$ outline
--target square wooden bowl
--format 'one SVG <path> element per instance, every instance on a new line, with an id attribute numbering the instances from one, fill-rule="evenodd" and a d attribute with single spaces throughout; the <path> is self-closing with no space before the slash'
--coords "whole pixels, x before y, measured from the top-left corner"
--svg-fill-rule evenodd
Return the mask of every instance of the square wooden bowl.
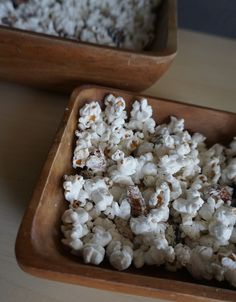
<path id="1" fill-rule="evenodd" d="M 61 124 L 37 185 L 22 222 L 16 242 L 16 255 L 18 262 L 22 269 L 34 275 L 60 281 L 133 294 L 179 301 L 236 301 L 236 291 L 225 283 L 219 283 L 211 281 L 198 281 L 194 279 L 185 271 L 180 271 L 173 274 L 155 266 L 136 269 L 132 267 L 125 271 L 119 272 L 113 269 L 108 263 L 98 266 L 87 265 L 80 259 L 67 252 L 61 242 L 62 234 L 60 233 L 61 215 L 67 207 L 67 203 L 64 198 L 62 186 L 64 174 L 75 173 L 71 166 L 73 151 L 75 144 L 75 137 L 74 132 L 77 126 L 78 112 L 79 108 L 87 102 L 98 100 L 102 105 L 102 100 L 107 93 L 123 96 L 127 103 L 127 109 L 129 110 L 133 101 L 140 98 L 129 92 L 93 86 L 85 86 L 75 90 L 67 107 Z M 216 142 L 227 143 L 236 135 L 236 114 L 224 112 L 166 100 L 148 98 L 148 102 L 152 105 L 154 118 L 160 123 L 167 121 L 170 115 L 184 118 L 186 122 L 186 128 L 192 132 L 200 132 L 208 137 L 208 143 L 212 144 Z"/>
<path id="2" fill-rule="evenodd" d="M 71 91 L 76 87 L 82 83 L 98 84 L 136 91 L 141 91 L 149 87 L 158 80 L 167 69 L 175 56 L 177 47 L 176 8 L 176 0 L 163 0 L 163 2 L 157 11 L 157 20 L 155 38 L 152 47 L 146 51 L 132 51 L 103 46 L 61 38 L 0 26 L 0 79 L 3 79 L 20 83 L 58 91 Z"/>

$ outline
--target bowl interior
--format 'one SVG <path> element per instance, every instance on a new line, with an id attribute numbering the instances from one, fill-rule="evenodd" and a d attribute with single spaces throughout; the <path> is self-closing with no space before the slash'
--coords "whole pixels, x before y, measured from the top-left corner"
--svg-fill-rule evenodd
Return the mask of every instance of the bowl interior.
<path id="1" fill-rule="evenodd" d="M 107 263 L 97 267 L 84 264 L 81 259 L 73 256 L 61 243 L 62 235 L 60 231 L 61 215 L 67 207 L 67 203 L 64 198 L 62 186 L 63 175 L 77 172 L 71 168 L 71 163 L 75 141 L 74 132 L 77 126 L 78 110 L 87 102 L 95 100 L 101 101 L 105 95 L 111 92 L 124 97 L 127 103 L 128 112 L 132 102 L 136 99 L 133 94 L 116 90 L 112 91 L 106 88 L 86 88 L 74 90 L 72 98 L 66 110 L 65 116 L 49 155 L 40 179 L 23 221 L 16 243 L 16 254 L 19 262 L 26 271 L 45 277 L 92 286 L 97 286 L 97 282 L 111 282 L 125 286 L 139 286 L 156 289 L 165 288 L 173 292 L 197 295 L 206 295 L 220 298 L 233 295 L 229 285 L 212 281 L 198 281 L 194 279 L 185 271 L 179 271 L 175 273 L 168 272 L 161 268 L 153 267 L 145 267 L 141 269 L 131 268 L 124 272 L 117 272 Z M 192 132 L 200 132 L 207 136 L 209 145 L 218 142 L 226 144 L 235 136 L 236 122 L 236 114 L 224 112 L 163 100 L 148 98 L 149 103 L 153 108 L 153 117 L 160 123 L 167 121 L 170 115 L 186 118 L 186 129 Z M 166 280 L 172 281 L 170 285 Z M 199 294 L 199 285 L 201 289 Z"/>

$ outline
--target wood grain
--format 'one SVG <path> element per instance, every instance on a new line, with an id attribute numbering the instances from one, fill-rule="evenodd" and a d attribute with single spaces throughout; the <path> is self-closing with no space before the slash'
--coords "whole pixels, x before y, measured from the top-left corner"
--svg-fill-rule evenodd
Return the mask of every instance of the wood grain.
<path id="1" fill-rule="evenodd" d="M 78 110 L 84 103 L 95 99 L 101 101 L 106 94 L 111 93 L 122 96 L 126 99 L 129 109 L 134 99 L 140 98 L 131 93 L 112 89 L 86 86 L 76 89 L 73 93 L 46 162 L 30 203 L 21 225 L 16 242 L 16 254 L 19 265 L 26 271 L 40 277 L 92 287 L 138 295 L 180 301 L 236 301 L 236 292 L 223 283 L 211 282 L 198 282 L 184 272 L 171 273 L 152 267 L 138 269 L 131 268 L 124 272 L 117 272 L 107 264 L 97 267 L 86 265 L 79 259 L 73 257 L 64 249 L 60 242 L 60 218 L 66 206 L 63 195 L 62 186 L 62 175 L 71 172 L 71 162 L 74 143 L 74 131 L 76 127 Z M 192 131 L 198 131 L 208 136 L 208 144 L 219 142 L 226 143 L 235 135 L 236 123 L 236 114 L 159 99 L 149 98 L 149 102 L 154 110 L 154 117 L 158 117 L 158 122 L 163 122 L 172 114 L 186 119 L 186 127 Z"/>
<path id="2" fill-rule="evenodd" d="M 52 90 L 65 91 L 71 91 L 81 83 L 93 83 L 136 91 L 140 91 L 149 88 L 167 70 L 176 53 L 176 0 L 165 0 L 157 14 L 157 27 L 155 39 L 152 48 L 148 51 L 137 52 L 85 43 L 14 29 L 4 27 L 0 25 L 0 79 L 11 81 Z"/>

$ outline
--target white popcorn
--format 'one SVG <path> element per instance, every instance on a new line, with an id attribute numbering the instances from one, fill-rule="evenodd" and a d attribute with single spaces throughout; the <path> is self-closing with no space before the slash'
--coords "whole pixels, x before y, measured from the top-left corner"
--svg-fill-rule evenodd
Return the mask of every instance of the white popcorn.
<path id="1" fill-rule="evenodd" d="M 124 152 L 120 150 L 116 150 L 116 152 L 112 154 L 112 157 L 111 155 L 112 160 L 116 161 L 121 163 L 125 156 Z"/>
<path id="2" fill-rule="evenodd" d="M 81 189 L 82 189 L 84 182 L 84 181 L 83 177 L 80 176 L 76 174 L 76 175 L 67 176 L 66 174 L 64 178 L 65 180 L 63 184 L 63 187 L 65 191 L 65 197 L 67 201 L 72 202 L 75 200 L 79 201 L 79 194 Z"/>
<path id="3" fill-rule="evenodd" d="M 187 192 L 187 197 L 186 199 L 180 198 L 174 201 L 172 205 L 174 209 L 178 212 L 182 214 L 189 214 L 193 217 L 195 217 L 197 213 L 197 212 L 201 207 L 203 205 L 204 201 L 200 196 L 200 194 L 197 190 L 193 189 L 189 189 Z"/>
<path id="4" fill-rule="evenodd" d="M 207 199 L 207 203 L 204 203 L 202 207 L 200 208 L 199 212 L 199 216 L 203 219 L 207 221 L 211 220 L 213 215 L 215 211 L 215 204 L 216 204 L 214 199 L 211 197 L 210 197 Z"/>
<path id="5" fill-rule="evenodd" d="M 134 157 L 130 156 L 129 156 L 117 162 L 117 165 L 115 169 L 111 171 L 110 176 L 113 182 L 116 183 L 127 185 L 133 185 L 133 181 L 131 177 L 131 175 L 133 175 L 135 173 L 137 165 L 137 161 Z"/>
<path id="6" fill-rule="evenodd" d="M 236 158 L 232 158 L 229 162 L 227 166 L 223 169 L 222 174 L 222 178 L 223 182 L 227 184 L 236 183 Z"/>
<path id="7" fill-rule="evenodd" d="M 167 207 L 170 201 L 170 189 L 167 183 L 165 182 L 164 182 L 160 184 L 162 185 L 157 186 L 156 189 L 155 193 L 153 194 L 148 202 L 150 207 Z"/>
<path id="8" fill-rule="evenodd" d="M 220 241 L 221 245 L 227 245 L 230 238 L 233 230 L 233 226 L 227 226 L 222 223 L 218 221 L 212 221 L 209 225 L 209 233 L 219 241 Z"/>
<path id="9" fill-rule="evenodd" d="M 126 200 L 128 199 L 123 199 L 119 205 L 117 202 L 113 202 L 110 210 L 114 217 L 113 218 L 116 216 L 126 220 L 130 219 L 131 209 L 130 203 Z"/>
<path id="10" fill-rule="evenodd" d="M 168 129 L 171 134 L 175 134 L 181 132 L 185 131 L 184 130 L 184 119 L 177 119 L 176 117 L 172 116 L 170 118 L 170 123 L 168 125 Z"/>
<path id="11" fill-rule="evenodd" d="M 168 219 L 169 215 L 169 208 L 167 207 L 159 207 L 161 208 L 151 210 L 149 215 L 146 216 L 148 217 L 141 216 L 136 218 L 132 217 L 131 216 L 130 223 L 130 227 L 133 233 L 137 235 L 142 234 L 155 232 L 158 233 L 163 229 L 163 225 L 159 224 L 159 222 L 165 221 Z"/>
<path id="12" fill-rule="evenodd" d="M 88 243 L 83 246 L 83 258 L 85 263 L 89 263 L 93 264 L 98 265 L 103 261 L 105 254 L 105 250 L 101 245 L 92 243 Z"/>
<path id="13" fill-rule="evenodd" d="M 187 225 L 185 224 L 181 225 L 181 229 L 185 235 L 189 237 L 191 239 L 196 240 L 201 237 L 201 232 L 206 231 L 208 230 L 208 226 L 206 222 L 204 221 L 193 221 L 191 225 Z"/>
<path id="14" fill-rule="evenodd" d="M 172 201 L 176 199 L 182 194 L 182 190 L 180 182 L 174 177 L 171 175 L 167 175 L 165 178 L 165 180 L 167 183 L 170 189 L 170 201 Z"/>
<path id="15" fill-rule="evenodd" d="M 157 173 L 157 168 L 155 164 L 151 162 L 154 160 L 152 153 L 150 153 L 150 152 L 143 155 L 136 159 L 136 170 L 132 178 L 133 179 L 135 183 L 140 183 L 140 180 L 144 178 L 146 176 L 155 176 Z"/>
<path id="16" fill-rule="evenodd" d="M 63 223 L 67 224 L 71 223 L 75 223 L 78 222 L 78 215 L 73 209 L 69 209 L 67 210 L 63 213 L 62 218 Z"/>
<path id="17" fill-rule="evenodd" d="M 85 223 L 89 220 L 89 215 L 87 211 L 85 209 L 81 208 L 77 208 L 76 210 L 75 208 L 76 215 L 77 213 L 77 218 L 76 223 L 84 224 Z"/>
<path id="18" fill-rule="evenodd" d="M 134 103 L 130 119 L 126 121 L 125 102 L 123 98 L 108 94 L 105 101 L 105 109 L 99 113 L 96 121 L 90 121 L 84 129 L 76 132 L 77 139 L 73 161 L 75 169 L 80 168 L 82 176 L 75 175 L 64 177 L 65 198 L 69 201 L 69 208 L 62 216 L 61 230 L 64 237 L 62 241 L 77 256 L 83 256 L 86 263 L 99 264 L 106 257 L 115 269 L 125 270 L 133 263 L 135 267 L 140 268 L 145 265 L 164 265 L 169 271 L 175 271 L 184 267 L 196 278 L 215 279 L 219 281 L 225 280 L 236 286 L 235 274 L 236 260 L 236 223 L 235 194 L 235 171 L 236 139 L 234 139 L 229 148 L 216 144 L 209 148 L 204 143 L 205 137 L 198 133 L 192 135 L 184 129 L 184 120 L 172 117 L 169 124 L 155 126 L 151 120 L 152 109 L 144 99 Z M 81 110 L 86 121 L 86 113 L 96 109 L 85 105 Z"/>
<path id="19" fill-rule="evenodd" d="M 100 211 L 105 211 L 108 206 L 110 206 L 113 200 L 113 196 L 110 193 L 106 188 L 99 188 L 95 190 L 91 193 L 91 198 L 94 203 L 95 203 L 95 207 Z"/>
<path id="20" fill-rule="evenodd" d="M 186 266 L 187 268 L 194 277 L 198 279 L 204 278 L 208 280 L 211 280 L 213 276 L 212 277 L 211 262 L 212 264 L 213 251 L 210 247 L 198 246 L 192 250 L 190 256 L 190 260 L 188 264 Z"/>
<path id="21" fill-rule="evenodd" d="M 234 259 L 233 259 L 226 257 L 222 258 L 222 261 L 221 261 L 223 268 L 224 266 L 225 271 L 224 275 L 226 280 L 235 287 L 236 287 L 236 258 L 234 254 L 233 257 L 234 255 Z"/>
<path id="22" fill-rule="evenodd" d="M 97 148 L 93 150 L 92 150 L 89 155 L 87 159 L 85 164 L 87 168 L 95 172 L 97 172 L 101 171 L 101 172 L 105 171 L 106 165 L 106 160 L 102 150 L 99 147 L 97 150 Z"/>
<path id="23" fill-rule="evenodd" d="M 71 230 L 66 230 L 66 229 L 62 227 L 62 231 L 65 237 L 73 240 L 79 239 L 83 237 L 89 233 L 88 229 L 86 225 L 83 225 L 76 223 L 76 227 L 75 225 Z"/>
<path id="24" fill-rule="evenodd" d="M 129 122 L 128 127 L 131 129 L 135 129 L 142 130 L 145 132 L 154 133 L 155 123 L 155 121 L 151 118 L 152 114 L 152 107 L 148 105 L 147 101 L 148 100 L 143 98 L 139 101 L 135 101 L 132 106 L 131 114 L 131 118 Z"/>
<path id="25" fill-rule="evenodd" d="M 127 130 L 129 131 L 125 131 L 124 137 L 122 141 L 120 143 L 121 146 L 126 155 L 130 155 L 132 151 L 133 152 L 136 152 L 138 147 L 143 143 L 144 139 L 144 135 L 143 133 L 138 131 L 134 133 L 132 130 Z"/>
<path id="26" fill-rule="evenodd" d="M 154 245 L 150 247 L 148 251 L 144 253 L 144 260 L 146 264 L 151 265 L 155 265 L 159 266 L 167 262 L 173 262 L 175 258 L 175 255 L 173 247 L 170 246 L 166 245 L 161 247 L 155 246 Z"/>
<path id="27" fill-rule="evenodd" d="M 78 167 L 83 168 L 85 166 L 87 158 L 88 158 L 90 153 L 89 154 L 89 149 L 87 148 L 82 148 L 79 146 L 77 146 L 74 151 L 73 162 L 73 166 L 74 168 Z"/>
<path id="28" fill-rule="evenodd" d="M 128 268 L 131 265 L 133 257 L 133 251 L 131 247 L 126 245 L 124 245 L 119 241 L 112 241 L 111 244 L 109 244 L 107 251 L 107 252 L 109 256 L 109 260 L 112 266 L 118 270 L 124 270 Z"/>
<path id="29" fill-rule="evenodd" d="M 218 221 L 222 222 L 223 224 L 227 226 L 230 225 L 235 225 L 236 221 L 236 209 L 234 209 L 234 208 L 222 205 L 222 206 L 217 209 L 214 215 L 214 218 Z"/>
<path id="30" fill-rule="evenodd" d="M 220 206 L 216 211 L 213 217 L 213 218 L 209 224 L 209 233 L 218 240 L 221 244 L 222 245 L 227 245 L 230 238 L 232 234 L 234 226 L 236 222 L 236 212 L 232 210 L 232 208 L 224 206 Z"/>
<path id="31" fill-rule="evenodd" d="M 205 146 L 204 142 L 206 139 L 206 137 L 199 133 L 195 133 L 192 135 L 191 142 L 192 148 L 194 148 L 194 149 L 198 147 L 201 150 L 205 148 Z"/>
<path id="32" fill-rule="evenodd" d="M 106 107 L 105 112 L 106 118 L 108 122 L 108 124 L 123 125 L 126 118 L 126 113 L 124 110 L 126 105 L 124 99 L 121 97 L 114 97 L 114 95 L 110 94 L 105 99 L 105 103 Z"/>
<path id="33" fill-rule="evenodd" d="M 93 123 L 100 119 L 101 110 L 100 106 L 98 102 L 92 102 L 87 104 L 82 108 L 80 110 L 79 127 L 82 130 L 84 130 L 91 127 Z"/>
<path id="34" fill-rule="evenodd" d="M 91 193 L 100 188 L 104 188 L 107 189 L 107 186 L 105 181 L 103 181 L 105 180 L 98 177 L 94 177 L 96 178 L 90 179 L 85 180 L 84 185 L 84 189 L 90 196 L 91 194 Z"/>
<path id="35" fill-rule="evenodd" d="M 112 237 L 108 230 L 107 232 L 102 226 L 95 226 L 93 229 L 93 234 L 87 243 L 91 243 L 95 244 L 100 245 L 103 247 L 104 247 L 109 244 L 109 243 L 112 239 Z"/>
<path id="36" fill-rule="evenodd" d="M 72 251 L 80 251 L 83 247 L 83 243 L 79 238 L 74 240 L 72 240 L 69 238 L 63 238 L 62 241 L 62 243 L 68 246 L 74 250 Z"/>
<path id="37" fill-rule="evenodd" d="M 179 155 L 175 154 L 171 155 L 164 155 L 164 156 L 160 158 L 159 166 L 163 174 L 168 174 L 172 175 L 178 172 L 184 165 L 183 159 L 180 158 Z"/>
<path id="38" fill-rule="evenodd" d="M 175 248 L 174 247 L 177 262 L 180 263 L 181 266 L 186 266 L 190 261 L 191 249 L 186 245 L 184 245 L 180 243 L 176 245 Z"/>

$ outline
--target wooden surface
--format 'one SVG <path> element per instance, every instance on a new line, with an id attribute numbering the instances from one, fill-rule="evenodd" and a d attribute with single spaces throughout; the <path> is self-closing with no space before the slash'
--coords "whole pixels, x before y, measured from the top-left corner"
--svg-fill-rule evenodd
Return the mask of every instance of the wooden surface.
<path id="1" fill-rule="evenodd" d="M 82 260 L 74 257 L 65 251 L 60 241 L 61 237 L 60 227 L 61 217 L 66 207 L 62 186 L 62 177 L 76 172 L 71 167 L 73 148 L 75 144 L 75 137 L 74 133 L 77 127 L 78 111 L 88 102 L 98 100 L 102 106 L 105 95 L 111 93 L 117 96 L 122 96 L 126 101 L 126 110 L 130 111 L 133 101 L 143 97 L 125 91 L 89 86 L 85 86 L 75 90 L 65 112 L 53 145 L 50 150 L 48 157 L 23 220 L 16 242 L 16 257 L 20 266 L 27 272 L 37 276 L 55 280 L 120 292 L 130 293 L 149 297 L 164 298 L 175 301 L 188 302 L 191 296 L 192 301 L 201 301 L 207 298 L 212 301 L 224 299 L 228 301 L 236 300 L 236 291 L 229 290 L 216 282 L 197 284 L 194 279 L 181 271 L 174 273 L 163 271 L 152 266 L 139 269 L 131 268 L 124 272 L 115 271 L 109 264 L 99 266 L 85 265 Z M 208 143 L 229 143 L 236 134 L 236 114 L 220 111 L 154 98 L 147 98 L 153 110 L 153 118 L 161 124 L 169 121 L 170 113 L 178 118 L 182 117 L 185 121 L 185 127 L 191 132 L 198 132 L 206 135 Z"/>
<path id="2" fill-rule="evenodd" d="M 176 52 L 176 0 L 165 0 L 161 5 L 157 13 L 157 29 L 153 45 L 150 50 L 139 52 L 135 51 L 121 50 L 114 48 L 87 44 L 74 41 L 21 31 L 0 26 L 0 79 L 5 79 L 38 87 L 48 88 L 58 91 L 71 91 L 81 83 L 94 83 L 111 87 L 117 87 L 129 90 L 140 91 L 149 87 L 167 70 Z"/>
<path id="3" fill-rule="evenodd" d="M 25 88 L 1 82 L 0 87 L 0 124 L 0 162 L 1 166 L 0 187 L 1 198 L 0 207 L 0 217 L 1 221 L 0 238 L 0 298 L 2 302 L 29 302 L 90 301 L 112 301 L 116 302 L 121 301 L 127 302 L 134 301 L 163 301 L 156 299 L 136 297 L 124 294 L 113 294 L 109 292 L 45 280 L 33 277 L 21 271 L 16 263 L 14 252 L 14 245 L 17 231 L 26 207 L 53 139 L 64 110 L 68 97 Z M 146 93 L 159 96 L 236 112 L 236 87 L 235 83 L 236 73 L 236 62 L 234 58 L 236 51 L 236 42 L 224 39 L 183 31 L 179 32 L 179 52 L 173 65 L 164 77 Z"/>

